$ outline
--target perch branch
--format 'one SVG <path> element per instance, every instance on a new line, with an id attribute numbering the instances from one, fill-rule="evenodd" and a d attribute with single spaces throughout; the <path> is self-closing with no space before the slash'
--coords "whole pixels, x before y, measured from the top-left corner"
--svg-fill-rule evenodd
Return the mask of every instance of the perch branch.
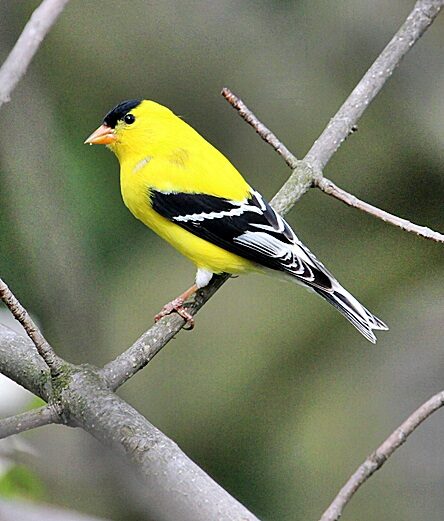
<path id="1" fill-rule="evenodd" d="M 3 280 L 0 277 L 0 298 L 7 306 L 16 320 L 22 325 L 30 339 L 31 339 L 40 355 L 46 363 L 50 370 L 51 374 L 55 375 L 59 373 L 63 362 L 55 353 L 53 349 L 47 341 L 24 307 L 23 307 Z"/>
<path id="2" fill-rule="evenodd" d="M 377 59 L 315 143 L 303 161 L 298 161 L 264 125 L 264 132 L 268 134 L 266 141 L 277 147 L 278 151 L 291 167 L 296 163 L 293 173 L 270 203 L 281 214 L 287 213 L 297 201 L 313 184 L 323 179 L 322 170 L 347 136 L 353 129 L 362 114 L 390 76 L 396 66 L 437 16 L 443 4 L 444 0 L 419 0 L 416 4 L 403 25 Z M 133 345 L 103 368 L 103 374 L 112 388 L 116 389 L 142 368 L 178 333 L 185 323 L 183 319 L 175 315 L 163 319 L 142 335 Z M 190 306 L 190 311 L 193 315 L 217 290 L 227 280 L 228 276 L 217 277 L 205 288 L 199 292 L 195 303 Z M 259 121 L 251 113 L 249 122 Z"/>
<path id="3" fill-rule="evenodd" d="M 32 429 L 42 426 L 51 424 L 60 423 L 60 419 L 54 407 L 50 405 L 46 405 L 39 408 L 35 409 L 10 417 L 0 419 L 0 439 Z"/>
<path id="4" fill-rule="evenodd" d="M 12 92 L 25 73 L 31 61 L 44 38 L 58 18 L 69 0 L 44 0 L 35 10 L 32 14 L 30 19 L 23 30 L 14 47 L 0 69 L 0 107 L 6 102 L 10 101 L 10 97 Z"/>
<path id="5" fill-rule="evenodd" d="M 390 224 L 409 232 L 414 233 L 420 237 L 432 240 L 436 242 L 444 243 L 444 236 L 438 232 L 434 231 L 427 227 L 417 225 L 405 219 L 396 216 L 367 203 L 359 199 L 353 195 L 340 188 L 324 176 L 305 160 L 299 161 L 277 137 L 274 133 L 263 124 L 247 106 L 247 105 L 228 88 L 224 88 L 221 93 L 224 98 L 235 108 L 243 119 L 252 126 L 261 138 L 272 146 L 275 151 L 284 159 L 288 166 L 294 170 L 298 177 L 306 178 L 312 182 L 317 187 L 325 193 L 334 197 L 350 206 L 361 210 Z"/>
<path id="6" fill-rule="evenodd" d="M 320 521 L 337 521 L 342 514 L 344 508 L 362 484 L 366 482 L 386 461 L 407 439 L 413 432 L 420 425 L 436 411 L 444 405 L 444 391 L 441 391 L 432 397 L 414 412 L 361 464 L 343 487 L 320 519 Z"/>

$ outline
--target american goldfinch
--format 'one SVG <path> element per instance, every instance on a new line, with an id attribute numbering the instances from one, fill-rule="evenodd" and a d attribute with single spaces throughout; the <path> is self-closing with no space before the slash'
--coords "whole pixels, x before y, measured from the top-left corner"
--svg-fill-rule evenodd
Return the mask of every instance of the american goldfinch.
<path id="1" fill-rule="evenodd" d="M 298 238 L 288 224 L 257 191 L 250 187 L 230 161 L 186 123 L 166 107 L 149 100 L 129 100 L 121 103 L 107 113 L 101 126 L 86 139 L 85 144 L 106 144 L 116 155 L 120 163 L 121 193 L 125 204 L 134 216 L 168 242 L 197 266 L 195 284 L 176 299 L 163 307 L 156 320 L 176 310 L 193 327 L 193 318 L 183 306 L 185 300 L 209 283 L 214 274 L 226 273 L 233 274 L 271 270 L 299 283 L 323 297 L 346 317 L 369 341 L 376 343 L 376 338 L 372 330 L 387 330 L 387 326 L 356 300 L 332 275 Z"/>

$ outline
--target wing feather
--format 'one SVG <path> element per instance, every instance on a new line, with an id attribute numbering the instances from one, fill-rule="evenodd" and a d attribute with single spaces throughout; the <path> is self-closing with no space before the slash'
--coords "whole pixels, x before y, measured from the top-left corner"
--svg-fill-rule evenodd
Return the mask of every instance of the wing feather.
<path id="1" fill-rule="evenodd" d="M 258 192 L 252 190 L 250 196 L 241 201 L 234 201 L 210 195 L 197 193 L 167 192 L 151 190 L 150 196 L 153 209 L 161 215 L 197 236 L 240 256 L 271 269 L 289 273 L 310 286 L 327 291 L 333 290 L 332 278 L 326 269 L 300 241 L 287 223 L 262 197 Z"/>

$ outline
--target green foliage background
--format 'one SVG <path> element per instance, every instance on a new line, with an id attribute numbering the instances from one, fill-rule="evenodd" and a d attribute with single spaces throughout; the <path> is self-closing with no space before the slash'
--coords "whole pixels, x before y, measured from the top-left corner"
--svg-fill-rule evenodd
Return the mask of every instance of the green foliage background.
<path id="1" fill-rule="evenodd" d="M 255 187 L 270 198 L 290 174 L 282 160 L 241 120 L 218 94 L 224 85 L 235 91 L 298 157 L 302 157 L 410 11 L 414 1 L 397 0 L 289 1 L 136 1 L 71 2 L 40 49 L 27 74 L 0 115 L 0 273 L 40 321 L 49 340 L 69 361 L 102 364 L 119 353 L 151 325 L 153 314 L 192 282 L 195 268 L 133 218 L 120 200 L 117 160 L 102 147 L 85 147 L 82 143 L 110 108 L 123 99 L 146 96 L 169 106 L 224 152 Z M 415 407 L 443 386 L 443 248 L 375 220 L 313 190 L 287 216 L 299 235 L 353 293 L 392 328 L 374 347 L 368 343 L 331 307 L 298 287 L 255 275 L 231 281 L 201 310 L 194 333 L 182 333 L 142 372 L 125 385 L 121 393 L 226 488 L 264 520 L 316 519 L 352 471 Z M 411 51 L 326 170 L 326 175 L 357 196 L 398 215 L 443 231 L 444 33 L 442 16 Z M 48 501 L 118 520 L 150 520 L 150 507 L 131 473 L 115 457 L 82 432 L 53 427 L 26 435 L 40 455 L 31 465 L 44 484 Z M 443 418 L 436 414 L 365 488 L 345 511 L 344 520 L 441 520 L 444 506 Z M 0 59 L 4 59 L 38 1 L 5 1 L 0 4 Z"/>

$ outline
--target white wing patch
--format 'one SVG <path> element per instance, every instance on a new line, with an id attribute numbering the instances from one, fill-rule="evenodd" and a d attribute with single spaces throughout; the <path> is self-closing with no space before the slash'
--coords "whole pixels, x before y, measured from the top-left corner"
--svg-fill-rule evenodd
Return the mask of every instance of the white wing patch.
<path id="1" fill-rule="evenodd" d="M 262 212 L 258 207 L 249 205 L 247 199 L 243 199 L 245 200 L 239 202 L 235 201 L 229 201 L 234 207 L 233 209 L 216 212 L 204 212 L 185 215 L 181 215 L 173 217 L 173 220 L 179 222 L 202 222 L 206 220 L 221 219 L 227 217 L 234 217 L 243 215 L 246 212 L 251 212 L 259 214 L 262 214 Z"/>

